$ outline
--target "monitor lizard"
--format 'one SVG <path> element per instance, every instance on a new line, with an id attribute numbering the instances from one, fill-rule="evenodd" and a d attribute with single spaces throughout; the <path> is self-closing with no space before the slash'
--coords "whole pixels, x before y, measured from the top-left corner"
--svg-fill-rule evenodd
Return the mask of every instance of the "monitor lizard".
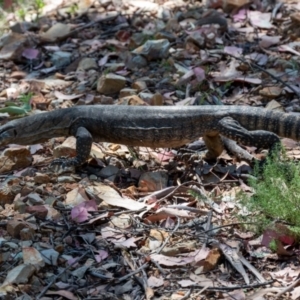
<path id="1" fill-rule="evenodd" d="M 88 159 L 93 141 L 99 142 L 103 141 L 124 144 L 129 146 L 162 147 L 168 148 L 181 146 L 202 136 L 208 149 L 207 158 L 214 158 L 219 156 L 223 150 L 222 136 L 243 144 L 267 149 L 273 147 L 280 142 L 279 136 L 300 140 L 300 116 L 259 108 L 244 106 L 139 106 L 89 105 L 87 106 L 77 106 L 29 116 L 10 121 L 0 127 L 0 146 L 4 146 L 10 143 L 25 145 L 39 143 L 51 138 L 63 136 L 76 136 L 76 156 L 72 158 L 55 159 L 52 163 L 64 166 L 80 166 Z"/>

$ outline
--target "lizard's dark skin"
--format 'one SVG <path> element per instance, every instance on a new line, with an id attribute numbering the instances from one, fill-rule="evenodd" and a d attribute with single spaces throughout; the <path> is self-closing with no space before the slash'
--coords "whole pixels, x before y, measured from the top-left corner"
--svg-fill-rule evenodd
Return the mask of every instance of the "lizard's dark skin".
<path id="1" fill-rule="evenodd" d="M 223 152 L 223 144 L 221 140 L 221 136 L 228 138 L 246 145 L 262 148 L 271 148 L 280 142 L 279 136 L 300 140 L 300 116 L 245 106 L 159 106 L 161 107 L 96 105 L 94 106 L 80 106 L 34 115 L 11 121 L 0 127 L 0 147 L 12 143 L 25 145 L 39 143 L 54 137 L 67 136 L 75 136 L 77 140 L 76 147 L 77 157 L 54 161 L 61 163 L 65 166 L 78 166 L 83 164 L 88 158 L 91 149 L 92 141 L 103 141 L 123 144 L 131 146 L 162 147 L 168 148 L 181 146 L 203 136 L 205 142 L 208 149 L 207 158 L 216 158 Z"/>

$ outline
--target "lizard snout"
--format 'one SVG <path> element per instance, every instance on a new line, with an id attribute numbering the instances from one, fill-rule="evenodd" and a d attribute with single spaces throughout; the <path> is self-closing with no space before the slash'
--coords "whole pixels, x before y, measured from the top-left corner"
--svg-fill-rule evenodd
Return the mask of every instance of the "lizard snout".
<path id="1" fill-rule="evenodd" d="M 11 126 L 9 126 L 9 127 L 5 125 L 1 128 L 0 126 L 0 145 L 4 145 L 11 142 L 16 138 L 17 134 L 17 132 L 15 128 Z"/>

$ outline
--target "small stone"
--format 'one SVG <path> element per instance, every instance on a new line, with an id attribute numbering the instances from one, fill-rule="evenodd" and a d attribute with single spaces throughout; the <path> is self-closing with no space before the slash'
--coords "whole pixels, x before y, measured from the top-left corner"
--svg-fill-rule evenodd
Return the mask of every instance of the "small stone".
<path id="1" fill-rule="evenodd" d="M 11 204 L 17 194 L 20 193 L 20 192 L 22 188 L 19 184 L 20 183 L 20 179 L 19 178 L 9 177 L 9 178 L 4 181 L 5 182 L 0 183 L 0 205 L 4 206 L 6 204 Z"/>
<path id="2" fill-rule="evenodd" d="M 159 40 L 149 40 L 143 45 L 139 47 L 132 51 L 133 54 L 142 55 L 146 57 L 148 61 L 160 59 L 165 58 L 167 57 L 169 53 L 170 43 L 167 39 L 161 39 Z"/>
<path id="3" fill-rule="evenodd" d="M 31 247 L 33 243 L 32 240 L 20 240 L 19 245 L 21 248 L 30 247 Z"/>
<path id="4" fill-rule="evenodd" d="M 167 173 L 163 171 L 158 171 L 156 172 L 147 172 L 142 174 L 140 178 L 138 186 L 142 191 L 146 191 L 150 192 L 151 191 L 155 191 L 163 189 L 167 187 L 168 177 Z"/>
<path id="5" fill-rule="evenodd" d="M 96 181 L 98 179 L 96 175 L 93 174 L 89 176 L 89 179 L 92 181 Z"/>
<path id="6" fill-rule="evenodd" d="M 247 5 L 248 4 L 252 2 L 251 0 L 227 0 L 223 2 L 223 6 L 224 12 L 228 13 L 228 14 L 235 10 L 237 10 L 242 7 Z"/>
<path id="7" fill-rule="evenodd" d="M 20 220 L 12 219 L 14 220 L 9 220 L 7 223 L 7 227 L 6 229 L 9 235 L 15 238 L 19 238 L 20 236 L 20 231 L 25 228 L 27 227 L 27 226 L 26 222 L 18 221 Z"/>
<path id="8" fill-rule="evenodd" d="M 149 104 L 150 104 L 151 100 L 154 95 L 151 93 L 146 92 L 143 92 L 139 93 L 139 96 L 141 99 Z"/>
<path id="9" fill-rule="evenodd" d="M 28 147 L 19 147 L 15 148 L 9 148 L 5 149 L 0 157 L 0 174 L 8 172 L 13 170 L 20 169 L 28 167 L 31 163 L 32 161 L 32 157 L 30 151 Z"/>
<path id="10" fill-rule="evenodd" d="M 7 262 L 9 260 L 11 253 L 9 252 L 0 252 L 0 263 Z"/>
<path id="11" fill-rule="evenodd" d="M 24 79 L 27 75 L 25 72 L 21 71 L 15 71 L 10 74 L 10 78 L 16 79 L 19 80 Z"/>
<path id="12" fill-rule="evenodd" d="M 155 93 L 150 100 L 150 105 L 155 106 L 159 106 L 163 105 L 163 96 L 159 93 Z"/>
<path id="13" fill-rule="evenodd" d="M 143 68 L 147 66 L 148 64 L 147 59 L 141 55 L 135 55 L 127 62 L 126 67 L 130 70 L 135 70 Z"/>
<path id="14" fill-rule="evenodd" d="M 129 44 L 129 48 L 132 49 L 137 47 L 141 45 L 142 45 L 142 44 L 145 40 L 145 35 L 144 33 L 136 32 L 138 33 L 133 33 L 130 39 Z"/>
<path id="15" fill-rule="evenodd" d="M 98 66 L 96 60 L 92 58 L 86 57 L 81 59 L 77 68 L 77 72 L 80 71 L 87 71 L 93 69 L 97 70 L 98 68 Z"/>
<path id="16" fill-rule="evenodd" d="M 23 292 L 24 290 L 24 283 L 28 283 L 29 280 L 36 271 L 36 267 L 29 264 L 25 264 L 23 263 L 13 268 L 7 273 L 6 280 L 11 284 L 15 284 L 17 285 L 22 283 L 23 285 Z"/>
<path id="17" fill-rule="evenodd" d="M 110 146 L 109 144 L 109 149 L 113 151 L 116 151 L 122 147 L 118 144 L 111 144 Z"/>
<path id="18" fill-rule="evenodd" d="M 32 191 L 33 193 L 34 188 L 28 185 L 26 185 L 22 188 L 21 192 L 21 196 L 24 197 L 31 193 Z"/>
<path id="19" fill-rule="evenodd" d="M 50 178 L 47 174 L 41 173 L 36 173 L 35 177 L 34 178 L 34 182 L 37 184 L 42 184 L 50 182 Z"/>
<path id="20" fill-rule="evenodd" d="M 26 212 L 30 214 L 34 214 L 37 217 L 42 220 L 45 220 L 47 216 L 48 212 L 48 209 L 43 205 L 36 205 L 34 206 L 27 206 L 26 208 Z"/>
<path id="21" fill-rule="evenodd" d="M 114 181 L 120 170 L 117 167 L 110 165 L 104 168 L 99 172 L 99 176 L 104 179 L 106 179 L 110 181 L 114 182 Z"/>
<path id="22" fill-rule="evenodd" d="M 133 96 L 129 96 L 121 98 L 118 103 L 120 105 L 131 105 L 135 106 L 140 105 L 146 105 L 146 103 L 140 98 L 136 95 L 131 95 Z"/>
<path id="23" fill-rule="evenodd" d="M 42 257 L 46 264 L 52 265 L 56 266 L 57 264 L 57 260 L 59 256 L 59 253 L 53 249 L 45 249 L 47 250 L 42 250 L 41 253 Z"/>
<path id="24" fill-rule="evenodd" d="M 120 99 L 121 98 L 129 96 L 136 95 L 137 91 L 136 89 L 130 88 L 125 88 L 121 90 L 119 94 Z"/>
<path id="25" fill-rule="evenodd" d="M 72 54 L 69 52 L 61 51 L 57 51 L 52 54 L 51 59 L 50 59 L 54 66 L 58 69 L 62 68 L 70 64 L 71 62 Z"/>
<path id="26" fill-rule="evenodd" d="M 271 87 L 266 87 L 259 91 L 259 93 L 260 95 L 269 99 L 274 99 L 280 96 L 282 92 L 282 89 L 280 87 L 276 86 L 269 86 Z"/>
<path id="27" fill-rule="evenodd" d="M 37 23 L 22 21 L 24 22 L 18 22 L 16 23 L 12 26 L 10 28 L 12 31 L 13 32 L 21 34 L 25 34 L 23 33 L 34 30 L 38 30 L 39 29 Z"/>
<path id="28" fill-rule="evenodd" d="M 0 42 L 0 59 L 9 60 L 20 60 L 22 56 L 23 55 L 21 55 L 27 43 L 27 39 L 26 35 L 12 32 L 12 33 L 7 34 L 2 36 Z"/>
<path id="29" fill-rule="evenodd" d="M 29 240 L 33 240 L 34 234 L 35 233 L 33 229 L 31 228 L 23 228 L 20 232 L 20 239 L 24 241 Z"/>
<path id="30" fill-rule="evenodd" d="M 45 265 L 43 258 L 43 257 L 39 251 L 36 248 L 32 247 L 25 247 L 22 249 L 23 255 L 23 260 L 25 264 L 31 265 L 36 267 L 37 269 L 37 271 L 40 267 L 44 267 Z"/>
<path id="31" fill-rule="evenodd" d="M 202 48 L 205 46 L 205 38 L 201 32 L 197 31 L 193 32 L 186 38 L 186 47 L 191 48 L 192 48 L 192 44 L 201 49 Z"/>
<path id="32" fill-rule="evenodd" d="M 15 243 L 13 242 L 5 242 L 3 246 L 5 246 L 7 248 L 8 247 L 10 249 L 14 250 L 18 249 L 19 246 Z"/>
<path id="33" fill-rule="evenodd" d="M 76 138 L 72 137 L 68 137 L 62 144 L 56 147 L 55 148 L 53 151 L 53 157 L 57 158 L 64 157 L 72 157 L 76 156 Z"/>
<path id="34" fill-rule="evenodd" d="M 73 177 L 69 176 L 59 176 L 57 179 L 58 183 L 74 183 L 75 181 L 75 180 Z"/>
<path id="35" fill-rule="evenodd" d="M 283 112 L 285 111 L 283 107 L 280 103 L 275 100 L 270 100 L 272 101 L 268 102 L 265 108 L 270 110 L 274 110 L 278 111 Z"/>
<path id="36" fill-rule="evenodd" d="M 35 192 L 41 195 L 43 195 L 45 192 L 45 188 L 43 183 L 42 185 L 40 185 L 35 188 Z"/>
<path id="37" fill-rule="evenodd" d="M 26 205 L 23 201 L 19 199 L 20 200 L 14 201 L 14 210 L 19 212 L 20 214 L 24 214 L 26 211 Z"/>
<path id="38" fill-rule="evenodd" d="M 107 95 L 117 93 L 122 89 L 124 88 L 126 83 L 126 79 L 125 77 L 113 74 L 106 74 L 108 75 L 104 75 L 99 78 L 97 84 L 97 92 Z"/>
<path id="39" fill-rule="evenodd" d="M 143 91 L 143 90 L 147 89 L 147 85 L 145 81 L 141 80 L 138 80 L 134 82 L 133 81 L 132 88 L 138 91 L 139 92 Z"/>
<path id="40" fill-rule="evenodd" d="M 31 193 L 27 196 L 28 202 L 32 205 L 39 205 L 44 204 L 44 200 L 38 195 L 40 194 L 35 193 Z"/>
<path id="41" fill-rule="evenodd" d="M 109 96 L 101 95 L 95 95 L 93 102 L 94 104 L 98 104 L 105 105 L 114 104 L 114 98 Z"/>
<path id="42" fill-rule="evenodd" d="M 40 37 L 42 41 L 49 42 L 55 42 L 59 40 L 65 40 L 66 38 L 70 33 L 73 29 L 71 24 L 57 23 L 56 23 L 47 31 L 40 34 Z"/>

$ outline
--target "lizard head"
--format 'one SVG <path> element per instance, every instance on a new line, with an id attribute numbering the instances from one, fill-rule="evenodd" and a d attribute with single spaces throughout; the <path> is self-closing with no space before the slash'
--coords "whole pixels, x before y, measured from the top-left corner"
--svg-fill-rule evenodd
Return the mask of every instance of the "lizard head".
<path id="1" fill-rule="evenodd" d="M 3 146 L 11 143 L 16 144 L 25 145 L 29 145 L 35 142 L 36 136 L 32 130 L 29 131 L 26 127 L 26 122 L 23 121 L 23 119 L 17 119 L 9 122 L 2 126 L 0 126 L 0 146 Z"/>
<path id="2" fill-rule="evenodd" d="M 3 146 L 12 143 L 19 143 L 23 142 L 18 139 L 18 132 L 15 125 L 14 126 L 14 121 L 11 121 L 0 127 L 0 146 Z"/>
<path id="3" fill-rule="evenodd" d="M 10 123 L 14 122 L 12 121 L 0 127 L 0 146 L 6 145 L 15 141 L 17 134 L 17 132 L 14 125 Z"/>
<path id="4" fill-rule="evenodd" d="M 64 117 L 56 111 L 52 113 L 50 112 L 46 115 L 42 113 L 21 118 L 10 121 L 0 127 L 0 146 L 4 146 L 8 144 L 31 145 L 43 142 L 51 138 L 61 136 L 67 136 L 69 133 L 70 122 L 68 118 Z"/>

